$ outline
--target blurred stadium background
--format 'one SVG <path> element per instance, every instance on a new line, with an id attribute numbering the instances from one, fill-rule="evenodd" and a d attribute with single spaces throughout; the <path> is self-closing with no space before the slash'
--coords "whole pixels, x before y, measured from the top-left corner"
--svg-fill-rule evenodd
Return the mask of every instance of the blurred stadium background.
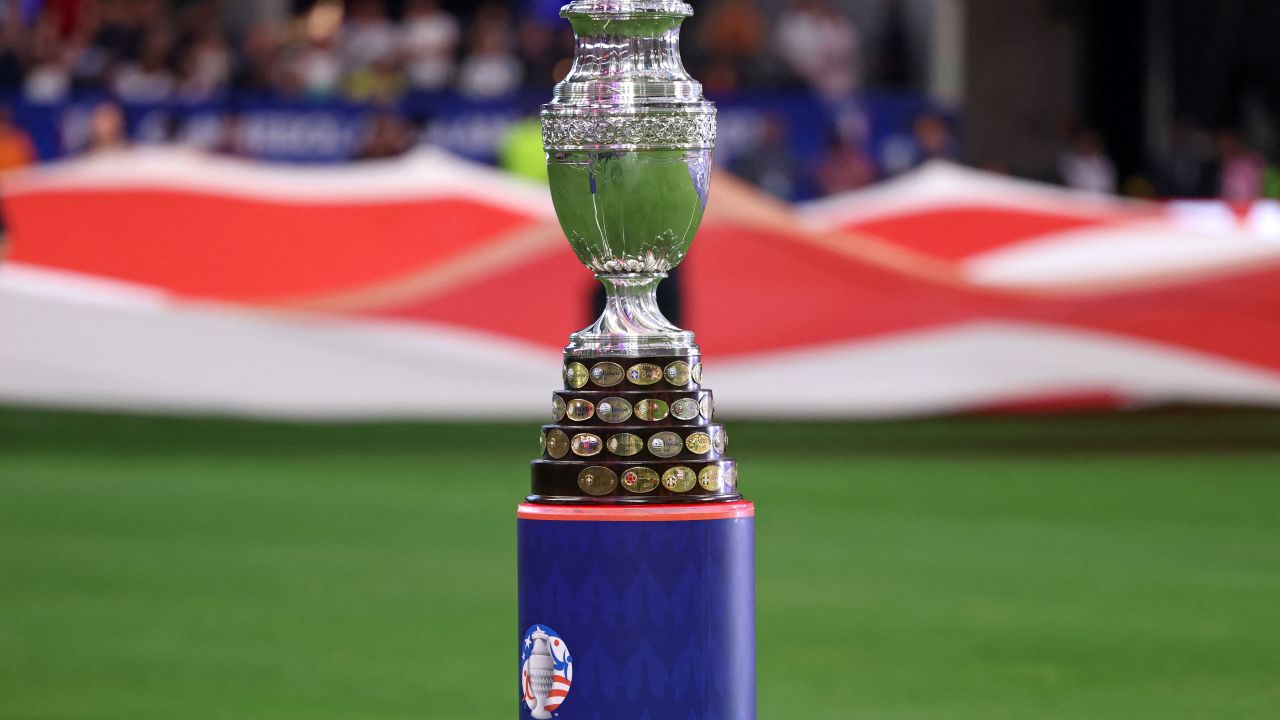
<path id="1" fill-rule="evenodd" d="M 1260 0 L 703 0 L 685 33 L 685 59 L 722 108 L 717 175 L 705 227 L 671 286 L 670 313 L 697 332 L 749 495 L 760 504 L 761 715 L 771 718 L 1277 718 L 1280 698 L 1280 124 L 1280 4 Z M 573 52 L 557 2 L 12 0 L 0 6 L 0 204 L 0 718 L 501 718 L 514 712 L 514 519 L 566 335 L 589 322 L 593 285 L 564 242 L 547 197 L 535 114 Z"/>

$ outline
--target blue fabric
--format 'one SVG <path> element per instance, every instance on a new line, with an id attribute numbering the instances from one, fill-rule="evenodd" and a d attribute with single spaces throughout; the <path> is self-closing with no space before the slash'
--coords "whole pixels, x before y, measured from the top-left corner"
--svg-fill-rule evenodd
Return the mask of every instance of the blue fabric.
<path id="1" fill-rule="evenodd" d="M 532 520 L 518 520 L 519 560 L 519 629 L 521 642 L 527 629 L 540 624 L 555 630 L 573 655 L 572 689 L 555 716 L 570 720 L 755 720 L 755 664 L 753 519 L 737 519 L 672 522 L 595 522 Z M 521 718 L 532 715 L 524 702 L 520 702 Z"/>
<path id="2" fill-rule="evenodd" d="M 235 131 L 235 151 L 260 160 L 296 163 L 341 163 L 359 156 L 367 137 L 371 119 L 380 112 L 398 113 L 422 127 L 420 139 L 476 161 L 496 163 L 498 150 L 514 122 L 536 115 L 539 104 L 549 98 L 550 88 L 499 99 L 478 101 L 447 93 L 418 93 L 407 96 L 394 106 L 382 108 L 333 100 L 284 99 L 266 95 L 230 95 L 205 101 L 125 105 L 128 135 L 143 144 L 175 140 L 212 150 Z M 802 200 L 819 195 L 811 173 L 826 154 L 828 140 L 836 128 L 843 128 L 883 174 L 894 169 L 888 158 L 916 153 L 911 125 L 920 115 L 939 111 L 925 96 L 912 93 L 870 93 L 841 102 L 828 102 L 806 94 L 742 93 L 718 99 L 720 136 L 716 158 L 731 170 L 764 143 L 764 128 L 771 123 L 781 128 L 780 152 L 794 168 L 794 185 L 787 200 Z M 8 98 L 15 119 L 30 135 L 42 160 L 83 152 L 92 109 L 106 97 L 86 94 L 56 105 L 34 105 L 17 98 Z M 959 118 L 944 113 L 955 131 Z"/>

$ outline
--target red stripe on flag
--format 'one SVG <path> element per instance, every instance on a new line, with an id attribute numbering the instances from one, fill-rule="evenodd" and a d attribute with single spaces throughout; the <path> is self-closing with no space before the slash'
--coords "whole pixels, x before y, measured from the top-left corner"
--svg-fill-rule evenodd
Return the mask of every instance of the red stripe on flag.
<path id="1" fill-rule="evenodd" d="M 407 275 L 496 240 L 498 235 L 535 220 L 498 207 L 462 198 L 448 198 L 358 203 L 291 203 L 142 188 L 138 190 L 56 191 L 21 194 L 5 200 L 5 211 L 11 227 L 9 259 L 162 288 L 178 295 L 244 301 L 333 293 Z"/>

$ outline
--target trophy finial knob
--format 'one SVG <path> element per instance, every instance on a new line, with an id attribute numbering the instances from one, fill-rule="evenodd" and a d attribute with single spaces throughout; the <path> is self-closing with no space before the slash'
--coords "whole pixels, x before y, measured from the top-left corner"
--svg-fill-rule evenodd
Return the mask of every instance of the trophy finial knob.
<path id="1" fill-rule="evenodd" d="M 573 26 L 577 39 L 573 66 L 542 111 L 543 134 L 553 201 L 563 229 L 579 260 L 606 285 L 606 312 L 590 327 L 574 335 L 567 351 L 584 355 L 633 355 L 678 354 L 695 347 L 692 334 L 669 323 L 657 308 L 655 291 L 659 282 L 684 259 L 706 208 L 716 130 L 714 106 L 705 100 L 701 85 L 684 69 L 679 50 L 680 25 L 693 9 L 680 0 L 575 0 L 560 11 Z"/>

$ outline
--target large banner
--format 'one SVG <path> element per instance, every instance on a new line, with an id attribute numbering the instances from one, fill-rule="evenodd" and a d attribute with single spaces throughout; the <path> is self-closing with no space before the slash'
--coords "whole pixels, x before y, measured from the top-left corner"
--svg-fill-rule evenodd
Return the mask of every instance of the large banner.
<path id="1" fill-rule="evenodd" d="M 544 188 L 438 151 L 424 150 L 399 160 L 319 168 L 270 166 L 172 149 L 105 154 L 10 175 L 2 186 L 9 231 L 0 282 L 0 402 L 53 406 L 308 418 L 528 418 L 546 415 L 566 335 L 588 323 L 592 281 L 567 248 Z M 817 418 L 875 417 L 1018 408 L 1127 407 L 1170 402 L 1280 405 L 1280 249 L 1272 205 L 1241 209 L 1152 205 L 1085 196 L 947 165 L 934 165 L 872 189 L 798 207 L 774 201 L 723 173 L 716 178 L 707 219 L 682 272 L 685 324 L 697 333 L 722 410 L 738 416 Z"/>

